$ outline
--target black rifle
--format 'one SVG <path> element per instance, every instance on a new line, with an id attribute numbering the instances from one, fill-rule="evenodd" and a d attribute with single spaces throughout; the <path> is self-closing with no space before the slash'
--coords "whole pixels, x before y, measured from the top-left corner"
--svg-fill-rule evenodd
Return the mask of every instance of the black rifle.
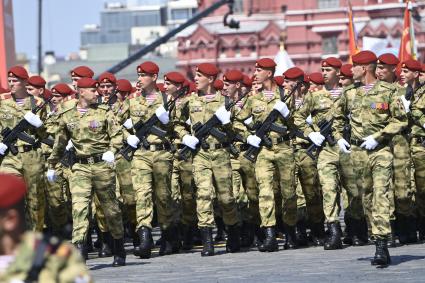
<path id="1" fill-rule="evenodd" d="M 332 135 L 332 129 L 333 119 L 332 119 L 328 121 L 326 120 L 321 120 L 318 124 L 318 125 L 320 129 L 320 134 L 324 136 L 327 142 L 331 145 L 335 145 L 336 143 Z M 318 146 L 313 143 L 308 147 L 307 151 L 307 155 L 309 155 L 312 159 L 316 159 L 316 158 L 313 153 L 314 152 L 318 152 L 318 150 L 323 147 L 322 146 Z"/>
<path id="2" fill-rule="evenodd" d="M 254 134 L 261 139 L 261 144 L 265 145 L 266 147 L 271 148 L 272 146 L 272 142 L 268 135 L 276 126 L 275 122 L 278 118 L 282 116 L 279 110 L 273 109 L 269 114 L 261 125 L 259 124 Z M 260 151 L 261 147 L 257 147 L 250 145 L 244 155 L 244 157 L 252 162 L 255 162 Z M 281 101 L 286 102 L 288 98 L 292 96 L 295 91 L 300 87 L 303 82 L 299 80 L 291 91 L 287 96 L 281 95 Z"/>
<path id="3" fill-rule="evenodd" d="M 74 148 L 73 147 L 70 149 L 65 151 L 60 161 L 60 163 L 64 166 L 68 168 L 70 168 L 74 165 L 76 157 L 76 153 Z"/>
<path id="4" fill-rule="evenodd" d="M 167 132 L 157 127 L 156 124 L 160 122 L 155 113 L 145 122 L 141 121 L 141 120 L 136 123 L 133 127 L 135 131 L 135 134 L 141 142 L 142 146 L 146 149 L 148 149 L 150 145 L 148 141 L 147 142 L 147 137 L 151 134 L 157 136 L 162 139 L 166 136 Z M 126 160 L 131 161 L 134 153 L 139 147 L 135 148 L 127 144 L 121 148 L 119 152 Z M 182 87 L 175 98 L 167 102 L 164 108 L 169 111 L 171 111 L 175 104 L 178 98 L 183 95 L 187 92 L 187 87 Z"/>
<path id="5" fill-rule="evenodd" d="M 217 132 L 215 127 L 221 125 L 221 122 L 216 115 L 213 115 L 207 122 L 203 124 L 200 122 L 196 123 L 192 128 L 194 132 L 194 136 L 200 141 L 201 145 L 208 136 L 216 134 Z M 179 152 L 179 158 L 183 160 L 187 160 L 189 152 L 194 150 L 187 146 L 184 146 Z M 246 94 L 239 97 L 236 101 L 232 101 L 225 105 L 225 109 L 228 111 L 234 107 L 238 101 L 244 98 Z M 229 142 L 229 147 L 232 147 L 230 143 Z M 238 150 L 235 148 L 236 152 Z"/>
<path id="6" fill-rule="evenodd" d="M 2 130 L 1 134 L 3 138 L 2 142 L 8 147 L 8 151 L 4 154 L 6 155 L 9 150 L 13 155 L 17 155 L 18 151 L 15 145 L 18 139 L 19 139 L 33 146 L 36 144 L 36 140 L 30 136 L 25 132 L 33 126 L 29 122 L 23 119 L 12 129 L 7 127 Z M 43 107 L 51 101 L 52 97 L 51 97 L 41 104 L 37 106 L 30 111 L 34 114 L 37 114 Z"/>

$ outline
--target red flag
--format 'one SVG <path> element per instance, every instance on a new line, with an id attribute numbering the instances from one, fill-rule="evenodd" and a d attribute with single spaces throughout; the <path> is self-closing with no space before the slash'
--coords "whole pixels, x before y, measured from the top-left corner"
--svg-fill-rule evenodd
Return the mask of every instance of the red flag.
<path id="1" fill-rule="evenodd" d="M 349 44 L 350 60 L 349 58 L 350 63 L 352 62 L 351 58 L 353 58 L 351 57 L 359 52 L 359 50 L 357 46 L 357 35 L 355 31 L 353 19 L 353 15 L 351 2 L 349 0 L 347 1 L 348 9 L 348 30 Z"/>
<path id="2" fill-rule="evenodd" d="M 8 86 L 7 81 L 7 70 L 15 64 L 15 47 L 14 34 L 13 17 L 12 0 L 4 0 L 0 2 L 0 84 L 6 87 Z"/>
<path id="3" fill-rule="evenodd" d="M 402 36 L 400 41 L 399 58 L 400 62 L 410 59 L 416 59 L 415 48 L 415 38 L 414 34 L 413 23 L 411 14 L 412 8 L 412 4 L 410 0 L 408 0 L 406 4 L 406 8 L 404 14 L 404 20 L 403 31 Z"/>

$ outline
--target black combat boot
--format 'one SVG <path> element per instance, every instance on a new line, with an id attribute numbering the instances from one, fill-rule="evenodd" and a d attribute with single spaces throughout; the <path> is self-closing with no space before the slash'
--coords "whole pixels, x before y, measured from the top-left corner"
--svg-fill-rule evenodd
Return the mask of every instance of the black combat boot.
<path id="1" fill-rule="evenodd" d="M 84 261 L 88 260 L 88 253 L 86 245 L 84 242 L 80 242 L 82 243 L 76 243 L 75 246 L 79 251 L 81 255 L 84 260 Z"/>
<path id="2" fill-rule="evenodd" d="M 347 214 L 345 214 L 344 217 L 345 228 L 344 229 L 344 236 L 342 241 L 345 245 L 349 245 L 349 246 L 353 245 L 353 218 L 352 218 Z"/>
<path id="3" fill-rule="evenodd" d="M 177 225 L 173 225 L 171 228 L 170 236 L 169 241 L 171 242 L 172 248 L 172 253 L 179 253 L 182 246 L 181 241 L 181 230 L 179 226 Z"/>
<path id="4" fill-rule="evenodd" d="M 295 226 L 290 226 L 285 224 L 284 226 L 285 228 L 285 240 L 284 249 L 297 249 L 298 245 L 297 244 L 296 230 Z"/>
<path id="5" fill-rule="evenodd" d="M 399 214 L 396 214 L 396 229 L 399 240 L 400 245 L 404 245 L 408 243 L 408 234 L 407 217 L 403 215 Z"/>
<path id="6" fill-rule="evenodd" d="M 140 256 L 140 239 L 138 233 L 137 233 L 135 225 L 130 223 L 129 226 L 130 233 L 132 238 L 133 246 L 133 254 L 138 257 Z"/>
<path id="7" fill-rule="evenodd" d="M 114 259 L 112 265 L 113 267 L 124 266 L 126 265 L 126 253 L 124 247 L 124 242 L 123 238 L 119 238 L 121 239 L 113 239 L 113 249 Z"/>
<path id="8" fill-rule="evenodd" d="M 327 224 L 328 230 L 328 235 L 326 239 L 324 244 L 324 248 L 325 250 L 329 250 L 342 249 L 341 233 L 339 232 L 341 231 L 340 226 L 338 222 L 332 222 Z"/>
<path id="9" fill-rule="evenodd" d="M 374 258 L 371 260 L 371 264 L 374 265 L 382 266 L 383 267 L 388 266 L 391 262 L 391 260 L 387 245 L 387 240 L 379 239 L 375 241 L 376 250 Z"/>
<path id="10" fill-rule="evenodd" d="M 108 232 L 103 232 L 100 234 L 100 238 L 98 239 L 100 242 L 100 248 L 98 252 L 98 257 L 102 258 L 107 257 L 111 257 L 112 255 L 112 248 L 111 250 L 112 242 L 112 237 L 110 233 Z"/>
<path id="11" fill-rule="evenodd" d="M 193 245 L 198 246 L 202 245 L 202 237 L 201 232 L 198 226 L 194 226 L 193 229 Z"/>
<path id="12" fill-rule="evenodd" d="M 305 219 L 302 219 L 298 221 L 296 227 L 296 242 L 298 246 L 308 246 L 308 240 L 306 223 Z"/>
<path id="13" fill-rule="evenodd" d="M 231 226 L 228 226 L 228 236 L 226 244 L 226 252 L 233 253 L 240 251 L 241 244 L 240 237 L 240 227 L 237 225 L 239 224 L 235 224 Z"/>
<path id="14" fill-rule="evenodd" d="M 214 239 L 214 240 L 216 243 L 225 241 L 226 239 L 225 230 L 225 226 L 222 218 L 220 217 L 216 217 L 215 220 L 217 230 L 216 235 Z"/>
<path id="15" fill-rule="evenodd" d="M 213 256 L 214 254 L 214 246 L 212 234 L 212 228 L 210 227 L 202 227 L 200 228 L 202 241 L 203 249 L 201 253 L 201 256 Z"/>
<path id="16" fill-rule="evenodd" d="M 273 227 L 265 227 L 264 230 L 265 238 L 258 248 L 260 252 L 273 252 L 278 250 L 278 243 L 276 239 L 276 236 L 275 227 L 271 226 Z"/>
<path id="17" fill-rule="evenodd" d="M 394 220 L 390 220 L 391 233 L 390 234 L 388 241 L 388 247 L 392 247 L 390 248 L 396 247 L 396 221 Z"/>
<path id="18" fill-rule="evenodd" d="M 419 238 L 419 241 L 423 243 L 425 240 L 425 217 L 423 217 L 419 216 L 418 221 Z"/>
<path id="19" fill-rule="evenodd" d="M 138 233 L 140 240 L 140 258 L 145 259 L 151 258 L 152 240 L 151 229 L 147 227 L 142 226 L 138 231 Z"/>
<path id="20" fill-rule="evenodd" d="M 415 216 L 408 216 L 407 219 L 407 238 L 409 244 L 413 244 L 418 242 L 417 231 L 417 220 Z"/>
<path id="21" fill-rule="evenodd" d="M 362 239 L 362 226 L 363 224 L 361 219 L 353 219 L 355 218 L 351 219 L 352 233 L 352 245 L 355 246 L 362 246 L 366 244 Z"/>
<path id="22" fill-rule="evenodd" d="M 247 222 L 243 222 L 241 233 L 241 247 L 251 247 L 254 241 L 254 227 L 251 223 Z"/>
<path id="23" fill-rule="evenodd" d="M 323 246 L 324 242 L 325 235 L 324 228 L 324 223 L 322 222 L 318 222 L 320 223 L 313 223 L 310 225 L 311 229 L 311 238 L 314 246 Z"/>
<path id="24" fill-rule="evenodd" d="M 193 247 L 193 237 L 194 227 L 185 225 L 183 225 L 183 242 L 182 249 L 188 251 L 186 250 L 191 250 Z"/>
<path id="25" fill-rule="evenodd" d="M 265 238 L 264 230 L 259 226 L 255 224 L 254 229 L 255 243 L 257 247 L 260 247 L 262 244 Z"/>
<path id="26" fill-rule="evenodd" d="M 87 252 L 89 253 L 94 251 L 94 247 L 92 239 L 92 230 L 90 227 L 88 230 L 86 244 L 85 244 Z M 100 243 L 98 243 L 98 248 L 100 248 Z M 98 238 L 100 237 L 98 233 Z"/>
<path id="27" fill-rule="evenodd" d="M 170 239 L 171 237 L 170 232 L 171 234 L 171 227 L 161 231 L 161 239 L 159 253 L 160 256 L 173 254 L 172 253 L 172 245 Z"/>

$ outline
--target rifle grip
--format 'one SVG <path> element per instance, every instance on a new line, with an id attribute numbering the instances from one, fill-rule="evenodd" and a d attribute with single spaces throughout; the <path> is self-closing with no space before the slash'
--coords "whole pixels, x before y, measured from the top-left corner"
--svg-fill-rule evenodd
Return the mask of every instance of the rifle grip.
<path id="1" fill-rule="evenodd" d="M 10 152 L 14 155 L 17 155 L 18 154 L 18 150 L 15 145 L 10 144 L 9 147 Z"/>
<path id="2" fill-rule="evenodd" d="M 127 161 L 131 161 L 132 159 L 129 154 L 129 153 L 133 151 L 133 148 L 129 145 L 126 146 L 126 147 L 119 151 L 121 152 L 119 152 Z"/>
<path id="3" fill-rule="evenodd" d="M 178 152 L 179 158 L 181 160 L 187 161 L 188 157 L 187 158 L 187 153 L 189 149 L 190 148 L 186 146 L 184 147 Z"/>
<path id="4" fill-rule="evenodd" d="M 248 160 L 254 163 L 254 161 L 255 163 L 260 149 L 252 146 L 250 146 L 246 152 L 245 151 L 244 157 Z"/>

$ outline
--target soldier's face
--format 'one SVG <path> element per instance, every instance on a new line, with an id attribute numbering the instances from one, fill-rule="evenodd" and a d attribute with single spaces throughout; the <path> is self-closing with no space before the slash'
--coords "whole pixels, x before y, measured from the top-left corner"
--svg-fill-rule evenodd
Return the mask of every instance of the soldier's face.
<path id="1" fill-rule="evenodd" d="M 356 81 L 360 81 L 362 79 L 366 72 L 366 66 L 364 65 L 359 65 L 353 64 L 352 70 L 353 76 L 353 80 Z"/>
<path id="2" fill-rule="evenodd" d="M 26 81 L 21 79 L 14 76 L 9 76 L 8 79 L 9 88 L 12 94 L 14 94 L 20 91 L 25 90 L 26 85 Z"/>
<path id="3" fill-rule="evenodd" d="M 344 76 L 340 76 L 339 80 L 339 84 L 343 87 L 345 87 L 351 85 L 353 82 L 354 81 L 350 78 Z"/>
<path id="4" fill-rule="evenodd" d="M 138 74 L 138 82 L 140 85 L 141 90 L 147 89 L 155 84 L 156 84 L 157 75 L 155 74 L 139 73 Z"/>
<path id="5" fill-rule="evenodd" d="M 58 94 L 53 94 L 53 96 L 51 102 L 52 104 L 56 106 L 60 104 L 61 103 L 63 99 L 62 95 Z"/>
<path id="6" fill-rule="evenodd" d="M 296 85 L 297 84 L 296 80 L 287 79 L 285 78 L 283 83 L 283 87 L 289 92 L 292 91 L 292 90 Z"/>
<path id="7" fill-rule="evenodd" d="M 84 99 L 85 99 L 88 104 L 93 104 L 97 103 L 99 94 L 98 93 L 97 88 L 81 88 L 79 89 L 80 93 L 80 97 Z"/>
<path id="8" fill-rule="evenodd" d="M 178 85 L 173 83 L 168 80 L 167 79 L 164 83 L 165 94 L 166 93 L 168 95 L 172 95 L 176 93 L 181 87 L 181 86 L 179 83 Z"/>
<path id="9" fill-rule="evenodd" d="M 44 88 L 37 88 L 31 85 L 27 85 L 26 87 L 27 93 L 33 96 L 38 97 L 42 97 L 42 96 L 44 92 Z"/>
<path id="10" fill-rule="evenodd" d="M 78 80 L 79 80 L 83 77 L 75 76 L 71 76 L 72 85 L 75 90 L 77 90 L 77 84 Z"/>
<path id="11" fill-rule="evenodd" d="M 243 86 L 242 84 L 241 89 L 242 94 L 247 94 L 250 90 L 250 88 L 244 85 Z"/>
<path id="12" fill-rule="evenodd" d="M 391 82 L 394 80 L 395 74 L 395 67 L 393 66 L 388 65 L 384 64 L 377 64 L 377 68 L 376 69 L 375 74 L 378 79 L 382 81 Z"/>
<path id="13" fill-rule="evenodd" d="M 331 83 L 336 80 L 339 74 L 339 70 L 335 68 L 331 67 L 322 67 L 321 70 L 325 84 Z"/>
<path id="14" fill-rule="evenodd" d="M 100 82 L 98 90 L 99 94 L 107 98 L 115 91 L 115 85 L 109 82 Z"/>
<path id="15" fill-rule="evenodd" d="M 402 68 L 401 71 L 400 77 L 400 81 L 404 84 L 412 84 L 419 76 L 419 72 L 415 71 L 411 71 L 411 70 L 406 68 Z"/>
<path id="16" fill-rule="evenodd" d="M 208 89 L 209 85 L 211 85 L 214 81 L 214 77 L 210 76 L 206 76 L 200 72 L 196 72 L 195 78 L 195 83 L 197 90 L 204 91 Z"/>
<path id="17" fill-rule="evenodd" d="M 257 67 L 255 70 L 254 74 L 255 80 L 260 85 L 273 76 L 273 72 L 269 70 Z"/>
<path id="18" fill-rule="evenodd" d="M 225 80 L 223 90 L 226 96 L 233 96 L 237 91 L 239 87 L 240 89 L 240 83 L 237 83 L 226 81 Z"/>

